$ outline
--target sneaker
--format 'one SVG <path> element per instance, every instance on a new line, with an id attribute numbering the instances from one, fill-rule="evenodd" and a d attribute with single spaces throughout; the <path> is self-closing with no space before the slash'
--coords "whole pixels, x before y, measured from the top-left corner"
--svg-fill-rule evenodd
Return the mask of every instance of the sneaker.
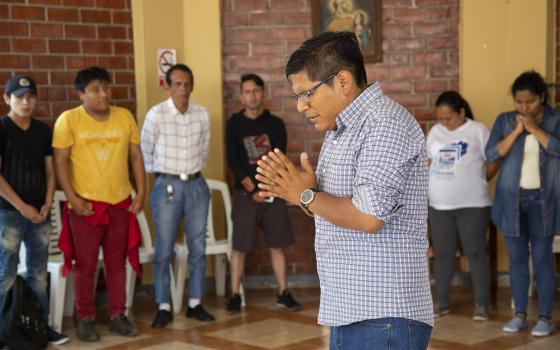
<path id="1" fill-rule="evenodd" d="M 200 304 L 193 308 L 189 307 L 188 306 L 186 314 L 187 318 L 193 318 L 199 321 L 205 322 L 214 321 L 215 321 L 215 317 L 207 312 L 202 306 L 201 304 Z"/>
<path id="2" fill-rule="evenodd" d="M 69 337 L 63 334 L 59 333 L 52 329 L 52 328 L 48 327 L 47 330 L 47 335 L 48 343 L 52 345 L 61 345 L 69 341 Z"/>
<path id="3" fill-rule="evenodd" d="M 301 308 L 301 306 L 286 289 L 281 294 L 277 296 L 276 306 L 289 309 L 293 311 L 299 311 Z"/>
<path id="4" fill-rule="evenodd" d="M 137 328 L 132 324 L 124 314 L 122 314 L 114 318 L 109 321 L 108 326 L 109 331 L 114 332 L 120 335 L 128 337 L 132 337 L 140 335 Z"/>
<path id="5" fill-rule="evenodd" d="M 173 320 L 173 316 L 170 311 L 164 310 L 158 310 L 158 311 L 151 326 L 153 328 L 163 328 Z"/>
<path id="6" fill-rule="evenodd" d="M 234 293 L 230 298 L 226 308 L 229 313 L 232 314 L 237 314 L 241 312 L 241 298 L 240 294 L 239 294 Z"/>
<path id="7" fill-rule="evenodd" d="M 528 324 L 527 320 L 525 320 L 516 315 L 516 316 L 505 324 L 502 329 L 504 332 L 511 333 L 515 333 L 519 331 L 524 328 L 526 328 Z"/>
<path id="8" fill-rule="evenodd" d="M 436 304 L 434 307 L 434 318 L 437 318 L 450 314 L 450 309 L 447 307 L 443 307 Z"/>
<path id="9" fill-rule="evenodd" d="M 547 336 L 555 332 L 556 330 L 555 324 L 553 322 L 540 319 L 539 319 L 537 323 L 531 332 L 532 336 L 542 337 Z"/>
<path id="10" fill-rule="evenodd" d="M 78 320 L 77 331 L 76 331 L 78 339 L 85 342 L 92 342 L 99 341 L 100 337 L 96 330 L 96 325 L 94 320 Z"/>
<path id="11" fill-rule="evenodd" d="M 472 319 L 475 321 L 487 321 L 489 318 L 490 313 L 489 312 L 489 307 L 484 305 L 476 304 L 474 310 Z"/>

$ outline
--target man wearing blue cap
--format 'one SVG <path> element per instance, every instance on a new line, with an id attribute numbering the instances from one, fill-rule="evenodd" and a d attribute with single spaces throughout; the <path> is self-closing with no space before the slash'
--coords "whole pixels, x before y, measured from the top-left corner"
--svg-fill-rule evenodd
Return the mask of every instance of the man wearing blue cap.
<path id="1" fill-rule="evenodd" d="M 0 290 L 0 306 L 3 306 L 7 294 L 16 278 L 19 251 L 21 242 L 25 244 L 27 252 L 27 272 L 25 279 L 37 297 L 43 310 L 44 321 L 48 323 L 49 304 L 46 291 L 47 285 L 47 267 L 49 235 L 52 229 L 48 220 L 55 188 L 55 178 L 52 161 L 51 130 L 46 124 L 31 117 L 37 102 L 37 91 L 35 82 L 30 77 L 16 76 L 6 81 L 3 97 L 10 110 L 6 116 L 0 117 Z M 59 345 L 67 342 L 69 338 L 48 328 L 48 343 Z"/>

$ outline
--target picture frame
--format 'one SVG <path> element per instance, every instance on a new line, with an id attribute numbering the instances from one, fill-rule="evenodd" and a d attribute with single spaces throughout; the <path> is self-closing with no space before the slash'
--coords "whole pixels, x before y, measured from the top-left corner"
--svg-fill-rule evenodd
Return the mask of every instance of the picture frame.
<path id="1" fill-rule="evenodd" d="M 312 0 L 312 26 L 314 34 L 324 31 L 354 31 L 360 44 L 365 63 L 374 62 L 381 62 L 383 57 L 382 48 L 382 0 Z"/>

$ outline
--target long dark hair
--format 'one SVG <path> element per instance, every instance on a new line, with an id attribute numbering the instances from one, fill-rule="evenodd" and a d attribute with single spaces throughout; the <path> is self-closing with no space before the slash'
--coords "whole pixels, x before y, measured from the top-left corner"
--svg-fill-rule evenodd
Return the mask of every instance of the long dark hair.
<path id="1" fill-rule="evenodd" d="M 513 97 L 515 97 L 516 92 L 520 91 L 527 90 L 543 99 L 542 105 L 547 105 L 548 99 L 548 94 L 547 85 L 542 77 L 537 71 L 531 70 L 523 73 L 517 77 L 511 87 L 511 92 Z"/>
<path id="2" fill-rule="evenodd" d="M 462 108 L 463 109 L 466 117 L 474 121 L 474 116 L 470 107 L 468 103 L 458 92 L 451 90 L 446 91 L 439 95 L 435 103 L 435 107 L 447 106 L 457 113 L 460 113 Z"/>

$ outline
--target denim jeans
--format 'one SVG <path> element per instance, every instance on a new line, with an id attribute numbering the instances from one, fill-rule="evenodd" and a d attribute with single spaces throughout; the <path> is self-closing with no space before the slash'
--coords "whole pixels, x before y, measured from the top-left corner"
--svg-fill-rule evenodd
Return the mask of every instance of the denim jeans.
<path id="1" fill-rule="evenodd" d="M 550 318 L 555 297 L 556 281 L 553 262 L 552 247 L 554 235 L 544 235 L 540 190 L 521 190 L 520 195 L 520 237 L 505 236 L 510 263 L 509 273 L 513 299 L 516 313 L 527 313 L 529 280 L 529 249 L 536 277 L 536 285 L 539 308 L 539 316 Z"/>
<path id="2" fill-rule="evenodd" d="M 46 288 L 47 288 L 47 271 L 48 253 L 49 235 L 52 230 L 49 220 L 39 224 L 34 224 L 22 216 L 19 212 L 12 210 L 0 210 L 0 307 L 3 307 L 7 293 L 14 283 L 17 272 L 17 268 L 19 261 L 20 242 L 24 242 L 26 249 L 26 272 L 25 279 L 34 292 L 40 303 L 43 310 L 43 318 L 48 324 L 49 306 Z"/>
<path id="3" fill-rule="evenodd" d="M 188 291 L 190 298 L 201 298 L 204 293 L 204 289 L 206 262 L 206 233 L 210 192 L 206 182 L 202 176 L 192 180 L 187 181 L 159 176 L 156 181 L 151 194 L 151 206 L 153 219 L 155 227 L 155 252 L 153 264 L 153 272 L 155 276 L 155 300 L 157 304 L 170 303 L 170 273 L 169 268 L 177 236 L 177 232 L 181 216 L 184 220 L 184 233 L 188 251 L 189 284 Z"/>
<path id="4" fill-rule="evenodd" d="M 348 325 L 331 327 L 330 340 L 330 350 L 362 350 L 366 349 L 379 350 L 419 350 L 427 349 L 432 330 L 432 327 L 424 323 L 404 318 L 379 318 L 353 323 Z"/>

